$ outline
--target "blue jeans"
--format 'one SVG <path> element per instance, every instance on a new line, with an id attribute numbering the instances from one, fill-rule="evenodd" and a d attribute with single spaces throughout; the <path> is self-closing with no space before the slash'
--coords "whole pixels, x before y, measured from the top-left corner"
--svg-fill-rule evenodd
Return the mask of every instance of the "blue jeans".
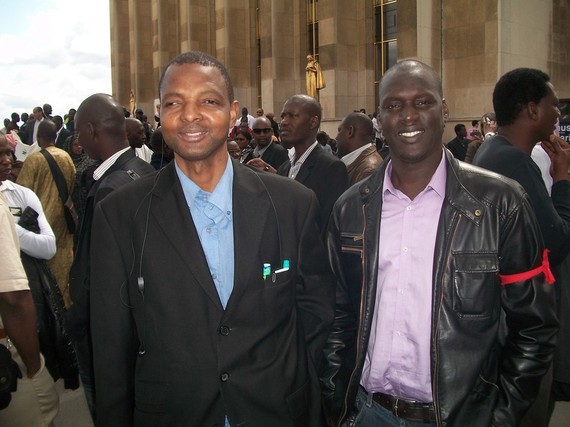
<path id="1" fill-rule="evenodd" d="M 435 426 L 435 423 L 427 423 L 410 421 L 397 417 L 372 399 L 372 394 L 365 393 L 364 389 L 360 388 L 357 395 L 355 404 L 356 408 L 356 417 L 348 421 L 344 426 L 357 427 L 422 427 Z"/>
<path id="2" fill-rule="evenodd" d="M 84 390 L 87 405 L 92 419 L 94 423 L 96 422 L 95 405 L 95 387 L 93 369 L 93 361 L 92 348 L 89 335 L 87 335 L 80 340 L 74 342 L 78 365 L 78 369 Z"/>

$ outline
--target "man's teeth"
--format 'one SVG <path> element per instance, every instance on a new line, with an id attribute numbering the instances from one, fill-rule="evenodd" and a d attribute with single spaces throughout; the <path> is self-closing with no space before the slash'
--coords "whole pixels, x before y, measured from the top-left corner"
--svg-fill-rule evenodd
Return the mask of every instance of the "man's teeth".
<path id="1" fill-rule="evenodd" d="M 401 132 L 400 135 L 407 137 L 412 137 L 422 133 L 422 131 L 414 131 L 412 132 Z"/>

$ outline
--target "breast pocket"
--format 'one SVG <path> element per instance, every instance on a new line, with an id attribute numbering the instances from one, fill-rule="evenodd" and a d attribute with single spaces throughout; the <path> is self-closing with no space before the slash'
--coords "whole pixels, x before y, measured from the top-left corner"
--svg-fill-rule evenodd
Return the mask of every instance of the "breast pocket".
<path id="1" fill-rule="evenodd" d="M 340 237 L 341 249 L 342 253 L 347 254 L 354 254 L 358 255 L 362 258 L 363 250 L 363 235 L 354 233 L 341 232 Z"/>
<path id="2" fill-rule="evenodd" d="M 458 313 L 466 317 L 480 318 L 493 317 L 497 314 L 500 304 L 500 285 L 498 281 L 498 259 L 496 253 L 456 253 L 453 255 L 452 268 L 454 290 L 453 301 L 453 309 Z"/>

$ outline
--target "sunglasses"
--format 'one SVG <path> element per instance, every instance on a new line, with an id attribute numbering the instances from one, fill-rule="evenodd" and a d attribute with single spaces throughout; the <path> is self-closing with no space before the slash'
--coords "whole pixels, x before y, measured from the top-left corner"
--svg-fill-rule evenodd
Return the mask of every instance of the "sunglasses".
<path id="1" fill-rule="evenodd" d="M 265 128 L 261 129 L 259 128 L 255 129 L 254 127 L 253 131 L 254 133 L 259 135 L 259 134 L 263 133 L 267 134 L 271 132 L 272 130 L 272 128 Z"/>

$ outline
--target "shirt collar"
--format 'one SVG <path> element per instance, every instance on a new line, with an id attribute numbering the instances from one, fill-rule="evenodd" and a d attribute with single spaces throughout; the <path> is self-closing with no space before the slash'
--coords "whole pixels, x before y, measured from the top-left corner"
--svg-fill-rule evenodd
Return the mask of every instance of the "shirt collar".
<path id="1" fill-rule="evenodd" d="M 107 159 L 100 164 L 95 170 L 93 174 L 93 180 L 98 181 L 104 174 L 116 161 L 122 154 L 131 148 L 129 146 L 117 152 Z"/>
<path id="2" fill-rule="evenodd" d="M 259 146 L 256 146 L 254 150 L 254 155 L 257 157 L 261 157 L 264 153 L 269 147 L 273 142 L 274 141 L 270 141 L 266 146 L 260 149 Z"/>
<path id="3" fill-rule="evenodd" d="M 226 165 L 224 172 L 213 191 L 210 193 L 203 190 L 189 178 L 185 175 L 175 161 L 175 169 L 181 184 L 186 201 L 189 207 L 193 206 L 196 202 L 196 198 L 206 195 L 209 202 L 215 205 L 223 211 L 226 216 L 231 216 L 232 204 L 233 174 L 233 165 L 228 154 Z"/>
<path id="4" fill-rule="evenodd" d="M 0 191 L 12 191 L 16 190 L 16 188 L 13 182 L 7 179 L 4 181 L 0 182 Z"/>
<path id="5" fill-rule="evenodd" d="M 294 156 L 290 159 L 292 167 L 293 166 L 299 166 L 303 164 L 303 163 L 307 158 L 313 150 L 314 150 L 318 143 L 318 141 L 316 141 L 310 146 L 309 146 L 307 150 L 301 155 L 297 161 L 294 160 Z"/>
<path id="6" fill-rule="evenodd" d="M 372 144 L 373 143 L 369 143 L 361 147 L 342 157 L 341 160 L 347 166 L 348 166 L 354 162 L 362 152 L 369 148 Z"/>
<path id="7" fill-rule="evenodd" d="M 422 192 L 422 193 L 428 189 L 433 189 L 441 198 L 445 197 L 447 173 L 447 166 L 446 157 L 442 151 L 442 156 L 439 164 L 426 187 Z M 385 193 L 389 192 L 395 195 L 401 194 L 400 190 L 395 188 L 391 179 L 392 167 L 391 159 L 386 168 L 384 175 L 384 188 L 382 196 L 384 201 Z"/>

